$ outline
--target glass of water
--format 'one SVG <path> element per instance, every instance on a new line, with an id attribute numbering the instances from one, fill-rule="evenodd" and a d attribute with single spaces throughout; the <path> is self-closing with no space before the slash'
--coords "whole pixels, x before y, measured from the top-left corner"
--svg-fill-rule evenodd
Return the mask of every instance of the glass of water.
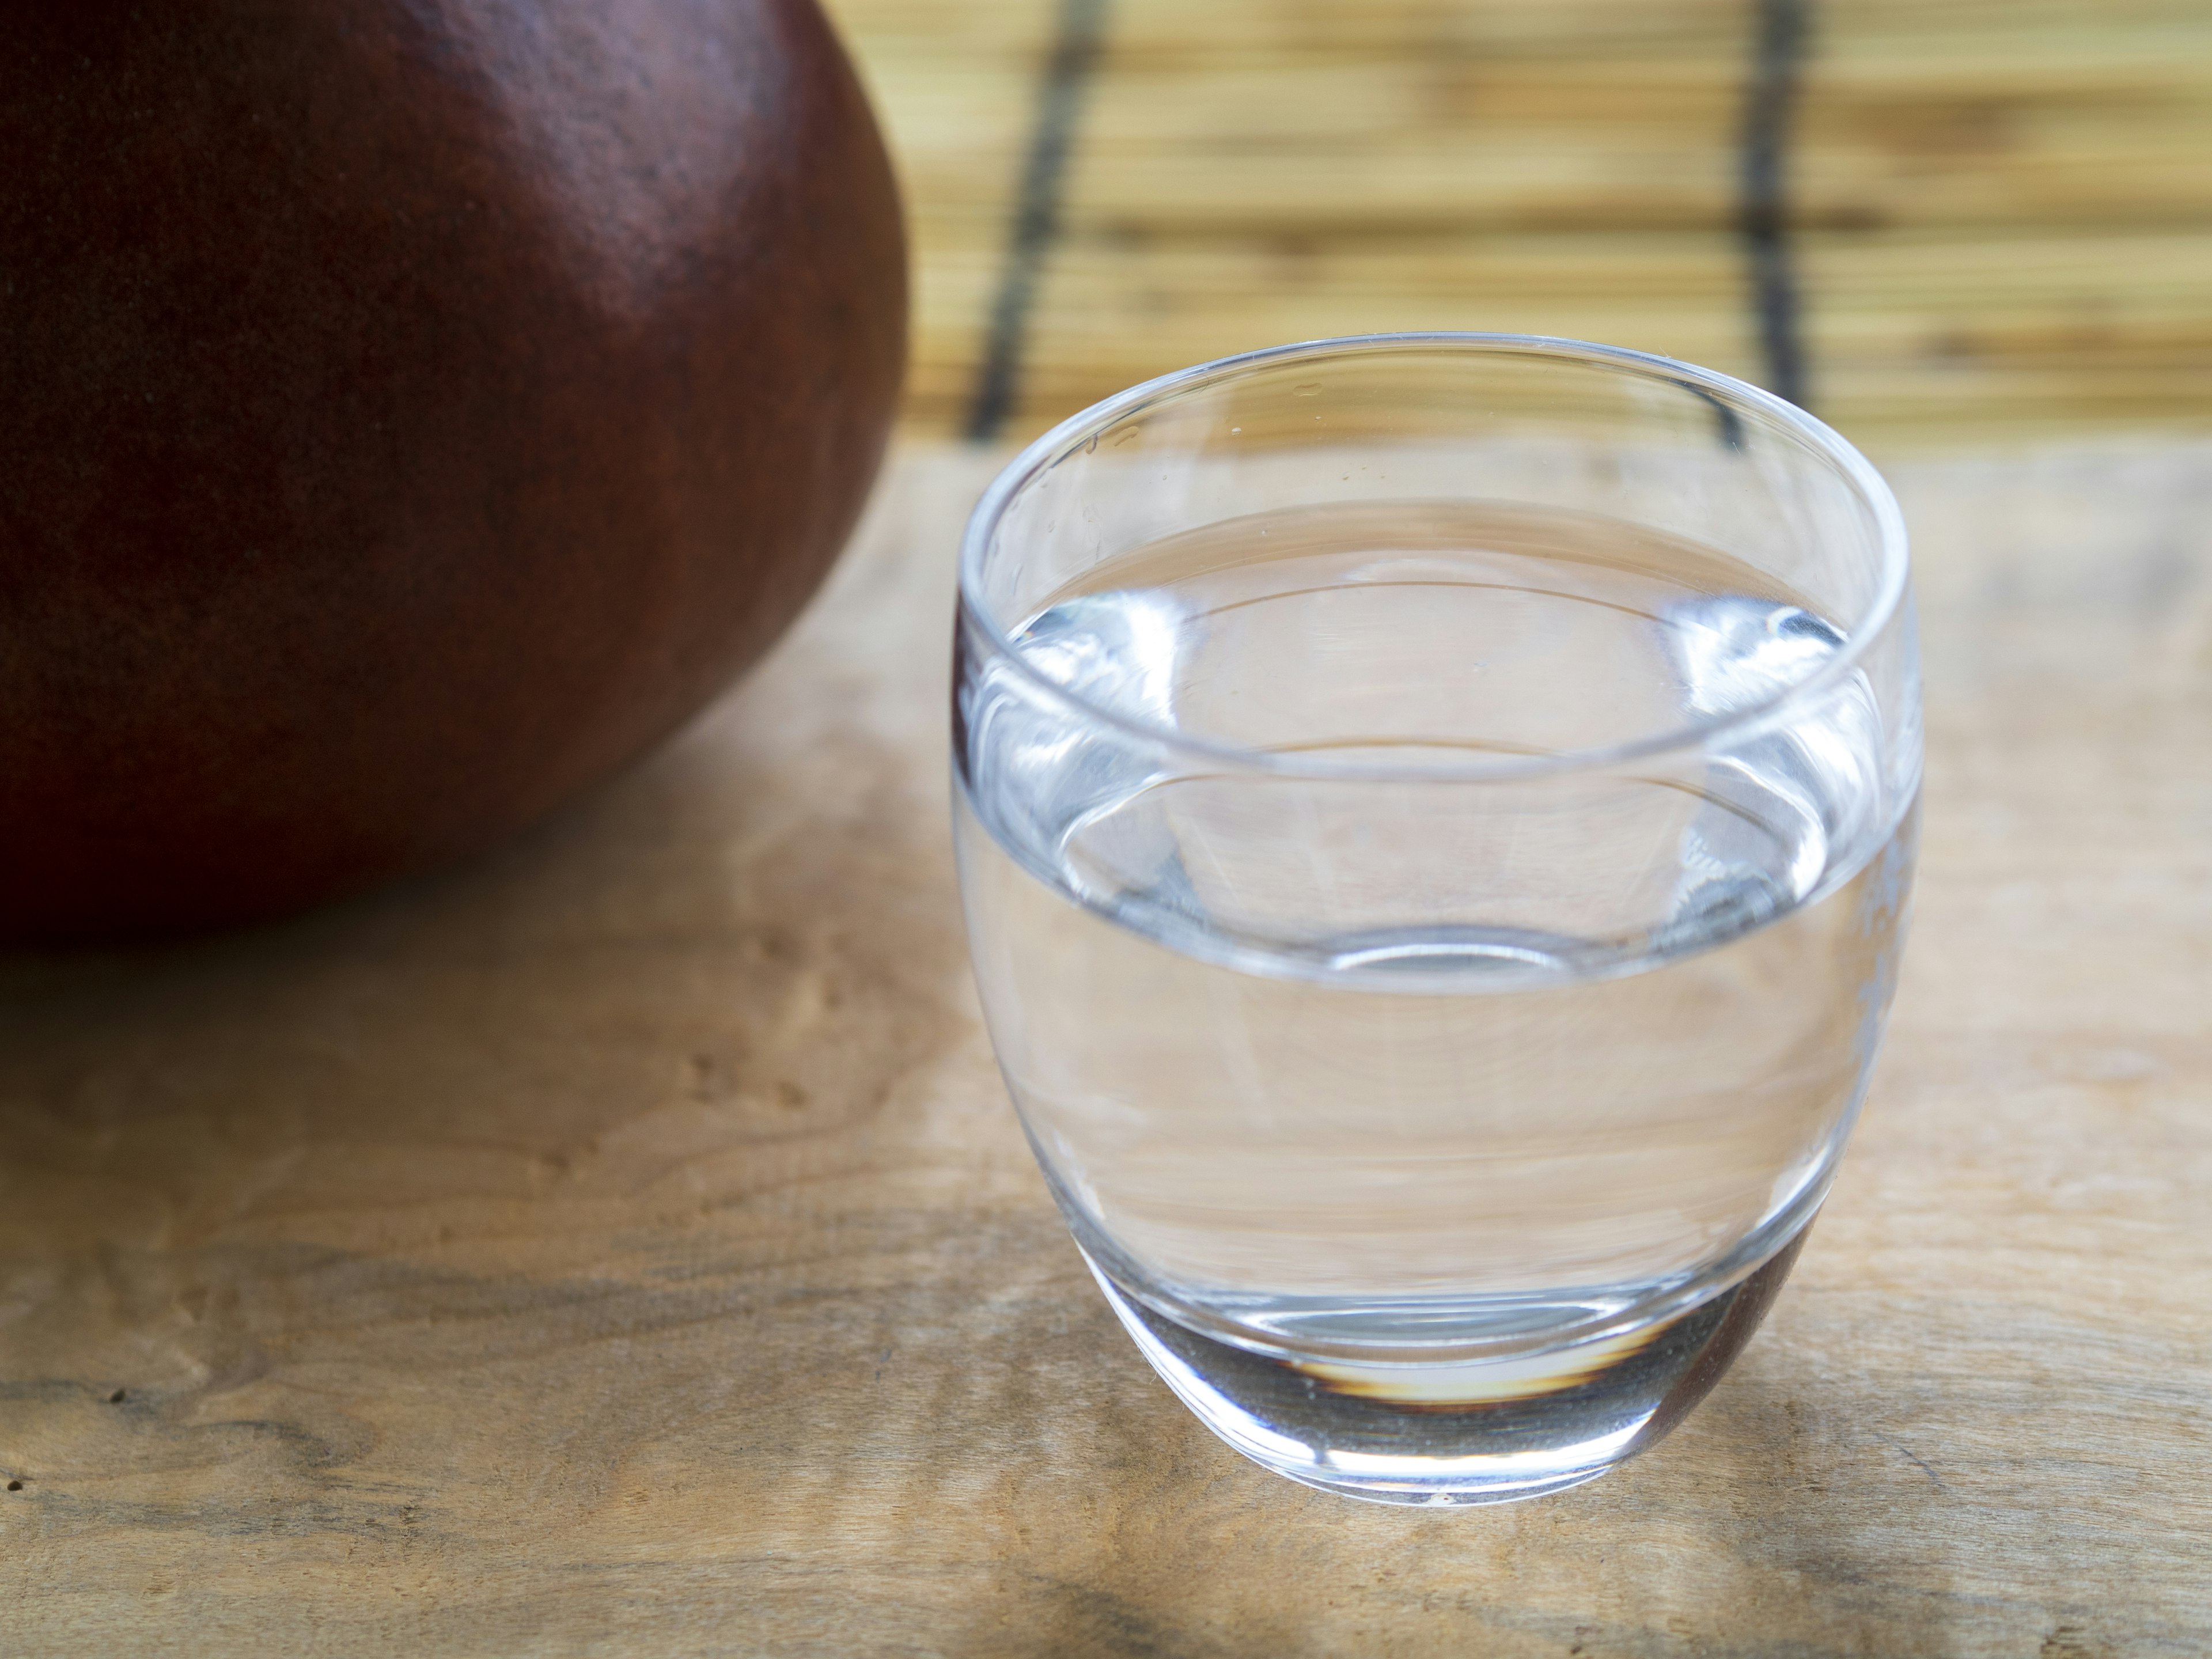
<path id="1" fill-rule="evenodd" d="M 1446 333 L 1324 341 L 1228 358 L 1134 388 L 1068 421 L 1020 455 L 982 497 L 963 548 L 955 683 L 956 835 L 974 963 L 996 1053 L 1039 1163 L 1109 1304 L 1161 1377 L 1222 1439 L 1270 1469 L 1319 1487 L 1382 1501 L 1454 1504 L 1529 1496 L 1586 1481 L 1655 1441 L 1705 1393 L 1758 1325 L 1820 1207 L 1862 1099 L 1894 983 L 1913 858 L 1922 740 L 1905 538 L 1892 495 L 1852 447 L 1807 414 L 1730 377 L 1639 353 L 1546 338 Z"/>

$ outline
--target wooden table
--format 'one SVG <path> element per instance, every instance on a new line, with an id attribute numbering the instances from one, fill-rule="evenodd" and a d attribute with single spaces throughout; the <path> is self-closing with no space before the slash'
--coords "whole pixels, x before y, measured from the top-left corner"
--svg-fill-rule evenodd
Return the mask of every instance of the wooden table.
<path id="1" fill-rule="evenodd" d="M 1921 544 L 1930 743 L 1920 911 L 1892 1039 L 1842 1181 L 1768 1327 L 1708 1403 L 1656 1452 L 1592 1486 L 1525 1505 L 1440 1515 L 1359 1505 L 1267 1476 L 1209 1438 L 1143 1366 L 1090 1284 L 1032 1170 L 977 1025 L 946 853 L 943 681 L 951 540 L 992 457 L 909 448 L 830 591 L 766 666 L 665 753 L 501 857 L 280 929 L 147 953 L 0 965 L 0 1652 L 58 1654 L 1491 1655 L 2200 1655 L 2212 1650 L 2212 447 L 1900 468 Z"/>

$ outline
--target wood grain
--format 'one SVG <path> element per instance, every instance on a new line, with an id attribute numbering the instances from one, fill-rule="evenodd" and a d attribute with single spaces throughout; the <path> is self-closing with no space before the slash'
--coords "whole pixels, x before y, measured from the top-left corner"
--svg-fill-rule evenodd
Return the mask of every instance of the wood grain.
<path id="1" fill-rule="evenodd" d="M 1767 1328 L 1708 1402 L 1657 1451 L 1592 1486 L 1524 1506 L 1443 1515 L 1360 1506 L 1265 1475 L 1210 1439 L 1144 1368 L 1090 1285 L 1035 1176 L 977 1026 L 945 849 L 942 665 L 952 537 L 990 458 L 910 448 L 830 591 L 759 673 L 667 752 L 504 856 L 283 929 L 152 953 L 0 963 L 0 1649 L 12 1654 L 1753 1655 L 2191 1655 L 2212 1642 L 2212 448 L 2066 451 L 1899 471 L 1921 548 L 1930 744 L 1920 906 L 1893 1033 L 1842 1180 Z"/>
<path id="2" fill-rule="evenodd" d="M 1740 235 L 1740 140 L 1754 6 L 1741 0 L 1114 0 L 1098 70 L 1080 106 L 1059 240 L 1030 322 L 1016 430 L 1027 434 L 1135 380 L 1230 351 L 1321 335 L 1395 328 L 1475 328 L 1568 334 L 1679 355 L 1754 378 L 1763 372 Z M 1850 434 L 1894 445 L 2212 423 L 2212 13 L 2197 0 L 1820 0 L 1785 161 L 1818 407 Z M 920 299 L 908 421 L 916 431 L 960 430 L 972 390 L 1054 11 L 1049 0 L 832 0 L 881 100 L 915 207 Z"/>

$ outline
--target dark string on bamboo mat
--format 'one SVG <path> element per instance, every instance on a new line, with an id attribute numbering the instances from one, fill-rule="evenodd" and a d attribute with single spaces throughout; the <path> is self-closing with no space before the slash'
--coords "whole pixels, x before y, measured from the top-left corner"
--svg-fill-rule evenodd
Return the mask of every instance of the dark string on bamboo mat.
<path id="1" fill-rule="evenodd" d="M 1061 190 L 1083 94 L 1101 52 L 1107 0 L 1061 0 L 1054 40 L 1040 88 L 1036 123 L 1026 154 L 1021 182 L 965 428 L 969 439 L 986 441 L 997 436 L 1015 400 L 1030 312 L 1047 255 L 1060 229 Z"/>
<path id="2" fill-rule="evenodd" d="M 1800 70 L 1809 31 L 1811 0 L 1758 0 L 1757 39 L 1745 103 L 1741 159 L 1741 225 L 1768 389 L 1801 407 L 1808 406 L 1808 365 L 1802 337 L 1802 302 L 1796 282 L 1787 185 L 1787 161 Z"/>

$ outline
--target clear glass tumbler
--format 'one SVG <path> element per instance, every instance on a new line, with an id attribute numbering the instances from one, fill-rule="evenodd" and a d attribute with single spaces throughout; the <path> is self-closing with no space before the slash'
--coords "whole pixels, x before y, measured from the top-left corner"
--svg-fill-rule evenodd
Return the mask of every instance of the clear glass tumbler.
<path id="1" fill-rule="evenodd" d="M 1905 537 L 1890 492 L 1848 443 L 1802 411 L 1728 376 L 1649 356 L 1560 340 L 1452 333 L 1324 341 L 1228 358 L 1136 387 L 1066 422 L 1018 457 L 980 501 L 962 551 L 955 693 L 956 833 L 973 958 L 993 1042 L 1039 1163 L 1109 1302 L 1169 1387 L 1237 1450 L 1296 1480 L 1381 1501 L 1458 1504 L 1528 1496 L 1588 1480 L 1656 1439 L 1710 1388 L 1758 1324 L 1821 1203 L 1862 1099 L 1893 990 L 1910 884 L 1922 744 Z"/>

